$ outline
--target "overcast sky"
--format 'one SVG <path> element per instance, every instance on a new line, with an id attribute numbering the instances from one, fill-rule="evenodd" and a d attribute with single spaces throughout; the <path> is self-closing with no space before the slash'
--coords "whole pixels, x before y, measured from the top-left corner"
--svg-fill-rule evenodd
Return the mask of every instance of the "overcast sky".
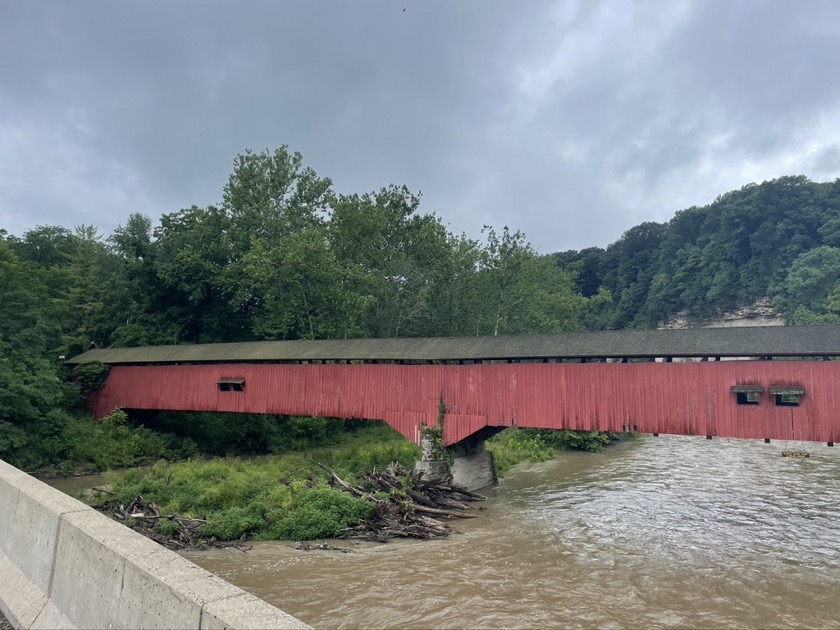
<path id="1" fill-rule="evenodd" d="M 37 225 L 96 225 L 106 236 L 133 211 L 156 218 L 192 205 L 219 203 L 236 153 L 288 145 L 321 175 L 332 178 L 337 192 L 367 192 L 395 182 L 423 192 L 423 211 L 437 213 L 451 229 L 478 238 L 484 224 L 522 229 L 542 252 L 607 244 L 641 221 L 665 221 L 681 208 L 710 203 L 717 195 L 745 184 L 799 173 L 824 182 L 840 177 L 840 2 L 834 0 L 497 1 L 399 0 L 264 2 L 55 2 L 0 0 L 0 226 L 16 236 Z"/>

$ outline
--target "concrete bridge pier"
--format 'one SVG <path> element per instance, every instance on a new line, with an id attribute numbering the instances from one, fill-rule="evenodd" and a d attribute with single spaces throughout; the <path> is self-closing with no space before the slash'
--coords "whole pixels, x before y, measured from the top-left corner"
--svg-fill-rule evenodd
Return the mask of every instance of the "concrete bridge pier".
<path id="1" fill-rule="evenodd" d="M 423 452 L 423 459 L 416 464 L 415 470 L 434 478 L 444 478 L 451 477 L 453 483 L 462 486 L 471 491 L 496 485 L 498 480 L 492 452 L 486 450 L 485 441 L 505 428 L 487 426 L 457 443 L 442 448 L 442 442 L 433 429 L 426 432 L 421 439 L 421 448 Z"/>

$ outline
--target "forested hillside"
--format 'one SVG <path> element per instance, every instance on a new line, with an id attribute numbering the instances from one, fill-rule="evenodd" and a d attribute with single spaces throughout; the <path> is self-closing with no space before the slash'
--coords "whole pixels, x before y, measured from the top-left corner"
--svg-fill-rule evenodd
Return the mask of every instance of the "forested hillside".
<path id="1" fill-rule="evenodd" d="M 682 210 L 667 224 L 645 223 L 629 230 L 609 247 L 541 255 L 520 232 L 485 226 L 480 241 L 448 232 L 439 216 L 421 213 L 419 196 L 402 187 L 391 186 L 363 194 L 336 194 L 330 180 L 304 165 L 302 157 L 284 147 L 274 151 L 238 155 L 218 206 L 188 208 L 153 219 L 134 213 L 112 235 L 102 236 L 94 226 L 38 226 L 21 235 L 0 234 L 0 457 L 31 467 L 61 460 L 98 443 L 101 452 L 87 457 L 129 462 L 141 454 L 157 456 L 183 448 L 183 442 L 156 435 L 127 434 L 119 418 L 112 427 L 82 422 L 85 401 L 71 385 L 60 357 L 75 355 L 92 345 L 119 346 L 281 339 L 485 335 L 559 332 L 592 328 L 651 327 L 678 310 L 706 316 L 767 295 L 793 323 L 840 322 L 840 181 L 823 185 L 793 176 L 727 193 L 707 207 Z M 266 431 L 236 437 L 244 444 Z"/>
<path id="2" fill-rule="evenodd" d="M 559 266 L 576 274 L 576 287 L 585 297 L 608 292 L 613 298 L 590 323 L 591 327 L 650 328 L 680 311 L 696 317 L 708 317 L 764 297 L 771 298 L 775 309 L 794 324 L 840 323 L 840 179 L 832 183 L 815 183 L 801 176 L 785 177 L 724 194 L 709 205 L 681 210 L 666 224 L 647 222 L 632 228 L 606 249 L 592 248 L 555 254 Z"/>

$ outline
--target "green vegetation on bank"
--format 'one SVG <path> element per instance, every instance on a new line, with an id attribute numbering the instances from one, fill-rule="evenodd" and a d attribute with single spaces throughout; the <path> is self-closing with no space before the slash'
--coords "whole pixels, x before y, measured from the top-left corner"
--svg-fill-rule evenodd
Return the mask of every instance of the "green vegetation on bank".
<path id="1" fill-rule="evenodd" d="M 486 448 L 493 452 L 498 475 L 502 477 L 516 465 L 524 461 L 535 463 L 548 461 L 554 458 L 558 450 L 578 450 L 598 453 L 611 443 L 621 440 L 624 434 L 596 431 L 588 432 L 576 431 L 509 428 L 487 441 Z"/>
<path id="2" fill-rule="evenodd" d="M 339 430 L 338 421 L 310 420 L 333 426 L 329 446 L 323 446 L 323 438 L 316 438 L 309 443 L 302 437 L 294 446 L 299 452 L 253 458 L 200 459 L 177 463 L 160 462 L 149 468 L 110 473 L 108 479 L 121 502 L 127 505 L 138 496 L 159 505 L 164 515 L 178 514 L 209 521 L 199 530 L 202 537 L 236 541 L 242 534 L 251 534 L 260 539 L 290 539 L 303 540 L 341 536 L 348 528 L 367 520 L 373 509 L 373 504 L 329 487 L 328 476 L 316 463 L 324 464 L 352 483 L 357 483 L 359 476 L 376 468 L 383 469 L 394 461 L 411 470 L 420 449 L 382 422 L 367 422 L 348 430 Z M 166 534 L 161 528 L 172 527 L 171 521 L 160 520 L 159 533 Z M 309 419 L 295 419 L 302 427 Z"/>

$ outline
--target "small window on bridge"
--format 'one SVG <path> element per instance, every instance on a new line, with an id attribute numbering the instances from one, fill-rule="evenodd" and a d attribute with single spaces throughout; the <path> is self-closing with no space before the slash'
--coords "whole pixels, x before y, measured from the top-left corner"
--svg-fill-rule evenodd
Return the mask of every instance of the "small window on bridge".
<path id="1" fill-rule="evenodd" d="M 218 386 L 220 391 L 225 392 L 233 391 L 238 392 L 243 392 L 245 383 L 244 379 L 220 379 L 218 382 Z"/>
<path id="2" fill-rule="evenodd" d="M 738 405 L 759 405 L 761 395 L 764 389 L 763 386 L 755 385 L 741 385 L 731 387 L 731 392 L 736 394 L 736 401 Z"/>
<path id="3" fill-rule="evenodd" d="M 760 393 L 756 392 L 737 392 L 736 395 L 738 405 L 759 405 L 760 401 Z"/>
<path id="4" fill-rule="evenodd" d="M 769 389 L 775 398 L 775 402 L 776 406 L 796 407 L 800 405 L 800 399 L 805 393 L 805 388 L 800 386 L 774 386 Z"/>

